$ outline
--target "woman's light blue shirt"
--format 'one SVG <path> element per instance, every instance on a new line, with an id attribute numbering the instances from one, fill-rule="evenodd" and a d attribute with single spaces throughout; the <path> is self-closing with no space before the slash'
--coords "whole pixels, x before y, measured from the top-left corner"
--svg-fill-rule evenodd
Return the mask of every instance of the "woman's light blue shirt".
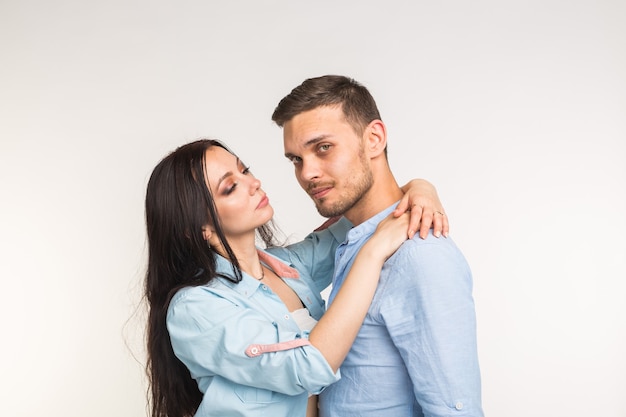
<path id="1" fill-rule="evenodd" d="M 175 294 L 168 309 L 167 327 L 175 354 L 187 367 L 204 395 L 196 416 L 259 416 L 284 417 L 305 416 L 308 393 L 320 393 L 325 387 L 339 379 L 339 373 L 335 374 L 321 353 L 312 344 L 249 357 L 245 351 L 254 344 L 266 345 L 308 338 L 308 332 L 301 331 L 284 304 L 270 288 L 244 272 L 242 281 L 236 284 L 219 277 L 204 286 L 184 288 Z M 275 248 L 265 251 L 299 272 L 299 278 L 282 278 L 294 290 L 315 319 L 319 320 L 324 311 L 324 302 L 319 293 L 331 282 L 335 248 L 343 240 L 350 225 L 346 219 L 323 231 L 314 233 L 301 242 L 284 248 Z M 217 260 L 218 273 L 233 275 L 231 263 L 218 255 Z"/>

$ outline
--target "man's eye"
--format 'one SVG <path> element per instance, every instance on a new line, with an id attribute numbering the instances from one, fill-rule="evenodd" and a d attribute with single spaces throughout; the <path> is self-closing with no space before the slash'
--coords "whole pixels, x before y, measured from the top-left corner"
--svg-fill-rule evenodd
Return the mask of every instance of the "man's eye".
<path id="1" fill-rule="evenodd" d="M 243 171 L 242 169 L 242 174 L 246 175 L 251 173 L 251 169 L 248 165 L 247 167 L 244 167 Z"/>
<path id="2" fill-rule="evenodd" d="M 296 164 L 300 163 L 301 162 L 301 158 L 296 156 L 290 156 L 292 157 L 288 157 L 288 159 L 291 163 Z"/>
<path id="3" fill-rule="evenodd" d="M 322 144 L 324 145 L 320 145 L 318 149 L 323 152 L 324 152 L 328 151 L 331 147 L 331 145 L 327 144 Z"/>

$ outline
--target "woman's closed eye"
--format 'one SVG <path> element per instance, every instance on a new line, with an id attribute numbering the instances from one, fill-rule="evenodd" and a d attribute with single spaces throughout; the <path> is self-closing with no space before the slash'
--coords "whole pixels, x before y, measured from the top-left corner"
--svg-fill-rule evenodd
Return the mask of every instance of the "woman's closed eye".
<path id="1" fill-rule="evenodd" d="M 229 185 L 225 188 L 224 193 L 225 195 L 229 195 L 233 193 L 239 184 L 239 182 L 238 181 L 234 181 Z M 253 175 L 249 166 L 243 166 L 241 169 L 241 174 L 246 175 Z"/>
<path id="2" fill-rule="evenodd" d="M 225 195 L 229 195 L 233 193 L 238 185 L 238 182 L 235 181 L 230 185 L 225 188 L 224 193 Z"/>

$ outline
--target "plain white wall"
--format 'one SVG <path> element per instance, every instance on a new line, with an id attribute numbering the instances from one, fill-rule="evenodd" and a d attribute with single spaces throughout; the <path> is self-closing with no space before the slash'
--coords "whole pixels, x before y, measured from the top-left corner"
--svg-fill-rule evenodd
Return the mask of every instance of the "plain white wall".
<path id="1" fill-rule="evenodd" d="M 467 256 L 474 272 L 485 411 L 489 417 L 568 416 L 626 417 L 626 290 L 626 2 L 603 0 L 425 1 L 152 1 L 4 0 L 0 2 L 0 274 L 2 281 L 0 365 L 0 416 L 145 416 L 142 333 L 144 311 L 139 308 L 145 253 L 143 202 L 146 179 L 157 161 L 174 147 L 202 136 L 222 138 L 251 166 L 270 195 L 279 225 L 295 239 L 302 237 L 321 220 L 293 178 L 289 164 L 282 156 L 281 132 L 269 119 L 277 101 L 307 77 L 331 73 L 350 75 L 371 88 L 389 128 L 391 163 L 400 182 L 417 176 L 433 181 L 451 218 L 452 236 Z"/>

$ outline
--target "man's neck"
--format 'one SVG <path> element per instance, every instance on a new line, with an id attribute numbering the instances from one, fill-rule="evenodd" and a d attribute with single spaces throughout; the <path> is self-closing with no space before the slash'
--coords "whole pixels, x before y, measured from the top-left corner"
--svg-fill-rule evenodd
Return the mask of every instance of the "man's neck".
<path id="1" fill-rule="evenodd" d="M 359 225 L 383 210 L 387 208 L 402 198 L 403 194 L 391 172 L 386 172 L 385 175 L 379 175 L 375 177 L 373 185 L 368 191 L 344 216 L 355 226 Z"/>

